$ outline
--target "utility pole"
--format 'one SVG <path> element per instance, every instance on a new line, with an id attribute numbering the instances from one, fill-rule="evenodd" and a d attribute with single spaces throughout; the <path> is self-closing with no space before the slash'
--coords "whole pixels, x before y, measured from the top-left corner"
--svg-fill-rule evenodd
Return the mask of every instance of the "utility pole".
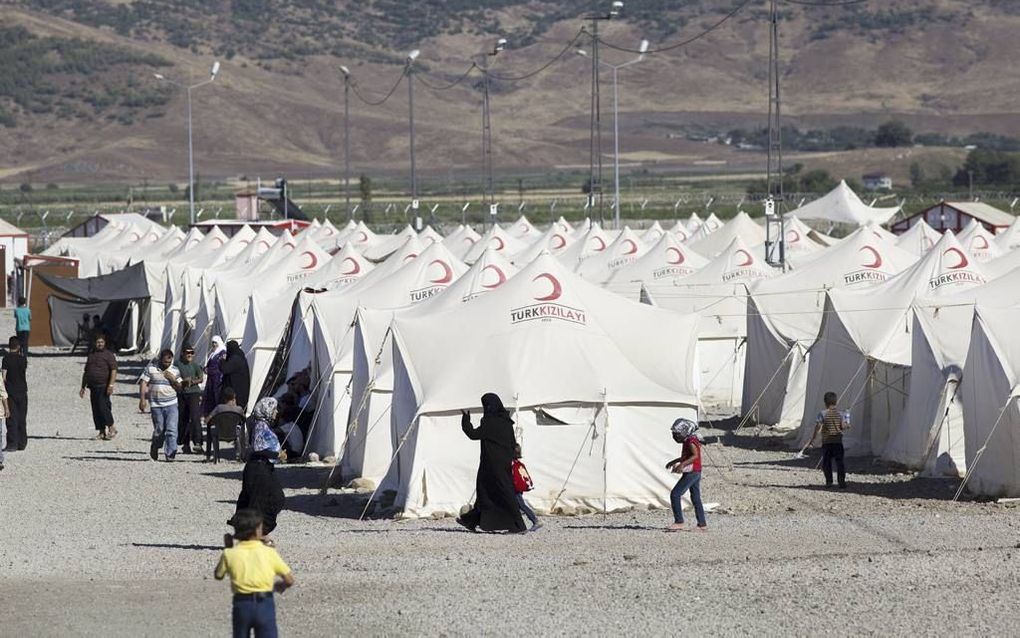
<path id="1" fill-rule="evenodd" d="M 416 49 L 409 53 L 406 59 L 405 72 L 407 76 L 409 99 L 409 123 L 410 155 L 411 171 L 410 175 L 411 185 L 411 206 L 412 212 L 416 217 L 419 204 L 416 172 L 415 151 L 414 101 L 413 63 L 420 53 L 420 51 Z"/>
<path id="2" fill-rule="evenodd" d="M 770 0 L 769 83 L 769 105 L 766 194 L 765 208 L 767 237 L 766 242 L 766 262 L 776 267 L 785 268 L 785 221 L 783 217 L 784 202 L 781 118 L 781 82 L 779 57 L 778 0 Z"/>
<path id="3" fill-rule="evenodd" d="M 350 100 L 350 84 L 351 80 L 349 68 L 341 65 L 340 69 L 344 77 L 344 143 L 345 165 L 344 179 L 345 187 L 345 205 L 348 212 L 349 220 L 353 220 L 353 210 L 350 204 L 350 191 L 351 183 L 350 166 L 350 116 L 349 112 Z"/>
<path id="4" fill-rule="evenodd" d="M 597 199 L 598 213 L 598 218 L 600 225 L 604 223 L 604 209 L 602 181 L 601 120 L 600 97 L 599 66 L 599 39 L 598 30 L 599 22 L 611 20 L 618 16 L 623 7 L 623 2 L 619 0 L 614 0 L 607 14 L 594 13 L 584 17 L 591 22 L 591 37 L 592 43 L 591 64 L 590 141 L 588 211 L 592 210 L 596 205 Z"/>
<path id="5" fill-rule="evenodd" d="M 483 89 L 482 134 L 483 170 L 484 174 L 483 193 L 485 201 L 489 209 L 489 213 L 492 223 L 496 224 L 497 210 L 494 197 L 493 174 L 490 96 L 489 57 L 493 58 L 505 49 L 507 42 L 506 38 L 499 38 L 492 51 L 484 54 L 482 59 Z"/>

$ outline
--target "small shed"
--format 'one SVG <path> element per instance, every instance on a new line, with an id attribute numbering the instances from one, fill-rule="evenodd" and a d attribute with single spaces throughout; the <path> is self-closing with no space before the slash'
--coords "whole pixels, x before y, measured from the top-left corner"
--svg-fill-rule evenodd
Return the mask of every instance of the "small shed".
<path id="1" fill-rule="evenodd" d="M 1011 214 L 982 202 L 951 202 L 943 201 L 934 206 L 909 216 L 892 224 L 889 229 L 897 235 L 902 234 L 923 219 L 927 224 L 940 233 L 949 229 L 958 235 L 973 219 L 979 222 L 990 232 L 994 234 L 1009 227 L 1017 219 Z"/>

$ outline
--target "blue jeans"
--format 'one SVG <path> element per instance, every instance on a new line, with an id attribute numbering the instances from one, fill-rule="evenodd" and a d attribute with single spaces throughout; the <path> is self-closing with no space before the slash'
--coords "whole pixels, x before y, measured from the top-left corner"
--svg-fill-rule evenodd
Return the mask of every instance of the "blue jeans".
<path id="1" fill-rule="evenodd" d="M 262 599 L 242 598 L 235 598 L 232 607 L 232 616 L 233 638 L 248 638 L 253 629 L 256 638 L 276 638 L 278 634 L 276 619 L 274 598 L 270 596 Z"/>
<path id="2" fill-rule="evenodd" d="M 151 407 L 151 416 L 153 424 L 153 441 L 163 441 L 165 455 L 169 457 L 174 455 L 177 450 L 178 408 L 177 404 L 173 404 L 167 406 L 157 407 L 155 406 Z"/>
<path id="3" fill-rule="evenodd" d="M 534 512 L 526 502 L 522 493 L 516 493 L 516 500 L 521 513 L 523 513 L 533 525 L 537 523 L 537 517 Z"/>
<path id="4" fill-rule="evenodd" d="M 701 472 L 688 472 L 683 475 L 671 491 L 670 497 L 675 523 L 684 523 L 682 508 L 682 495 L 689 489 L 692 503 L 694 507 L 698 525 L 703 527 L 707 524 L 700 491 Z"/>

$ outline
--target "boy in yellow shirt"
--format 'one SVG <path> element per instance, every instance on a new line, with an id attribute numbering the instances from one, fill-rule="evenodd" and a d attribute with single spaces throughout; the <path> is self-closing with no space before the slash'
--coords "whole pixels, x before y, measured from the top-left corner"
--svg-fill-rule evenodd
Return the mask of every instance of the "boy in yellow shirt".
<path id="1" fill-rule="evenodd" d="M 233 516 L 234 538 L 239 542 L 224 550 L 215 571 L 215 578 L 221 580 L 229 573 L 233 593 L 232 622 L 234 638 L 247 638 L 253 629 L 256 638 L 277 638 L 277 629 L 273 591 L 283 592 L 294 584 L 294 579 L 289 568 L 276 551 L 263 542 L 262 517 L 258 511 L 244 508 Z M 280 576 L 282 581 L 276 581 L 276 576 Z"/>

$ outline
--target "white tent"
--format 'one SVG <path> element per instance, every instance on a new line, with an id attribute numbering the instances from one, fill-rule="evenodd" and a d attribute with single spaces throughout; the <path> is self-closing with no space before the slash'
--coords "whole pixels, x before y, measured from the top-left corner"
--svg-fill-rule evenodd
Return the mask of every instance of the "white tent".
<path id="1" fill-rule="evenodd" d="M 940 238 L 941 234 L 935 230 L 922 219 L 920 219 L 898 238 L 896 242 L 899 247 L 912 253 L 919 256 L 931 249 Z"/>
<path id="2" fill-rule="evenodd" d="M 1009 251 L 1003 248 L 995 241 L 996 237 L 985 228 L 983 224 L 975 219 L 971 219 L 967 226 L 958 236 L 958 240 L 968 252 L 972 256 L 979 262 L 985 263 L 1003 256 Z"/>
<path id="3" fill-rule="evenodd" d="M 379 262 L 383 261 L 392 254 L 406 242 L 409 238 L 413 237 L 418 238 L 418 235 L 408 223 L 398 233 L 388 236 L 378 236 L 374 242 L 362 248 L 357 241 L 355 244 L 366 258 L 374 262 Z M 355 237 L 362 237 L 365 233 L 360 229 L 352 234 Z"/>
<path id="4" fill-rule="evenodd" d="M 785 239 L 784 245 L 786 253 L 811 253 L 819 251 L 839 243 L 839 239 L 831 237 L 813 229 L 793 215 L 787 215 L 784 221 Z"/>
<path id="5" fill-rule="evenodd" d="M 998 233 L 995 237 L 995 241 L 998 246 L 1005 250 L 1011 251 L 1016 248 L 1020 247 L 1020 217 L 1006 229 Z"/>
<path id="6" fill-rule="evenodd" d="M 673 235 L 681 242 L 686 242 L 691 236 L 692 232 L 688 230 L 684 222 L 678 220 L 667 232 Z"/>
<path id="7" fill-rule="evenodd" d="M 303 287 L 334 289 L 352 284 L 374 269 L 375 265 L 364 258 L 352 244 L 346 242 L 341 249 L 334 255 L 319 269 L 309 275 L 301 283 Z"/>
<path id="8" fill-rule="evenodd" d="M 1016 330 L 1020 322 L 1020 307 L 989 309 L 978 306 L 975 311 L 965 368 L 967 377 L 961 387 L 966 459 L 968 474 L 967 489 L 975 494 L 993 497 L 1014 497 L 1020 495 L 1020 434 L 1020 339 L 1016 339 Z"/>
<path id="9" fill-rule="evenodd" d="M 1020 250 L 1012 249 L 1000 257 L 984 263 L 983 262 L 982 266 L 989 278 L 993 279 L 1002 276 L 1020 266 Z"/>
<path id="10" fill-rule="evenodd" d="M 510 235 L 500 225 L 493 225 L 483 236 L 474 243 L 464 256 L 464 262 L 470 264 L 477 260 L 484 251 L 490 248 L 506 256 L 515 254 L 526 248 L 528 244 L 525 240 L 518 239 Z"/>
<path id="11" fill-rule="evenodd" d="M 607 289 L 633 300 L 639 300 L 641 288 L 645 284 L 653 284 L 663 281 L 670 281 L 690 275 L 707 264 L 708 260 L 681 243 L 672 231 L 664 234 L 655 245 L 636 260 L 617 269 L 605 285 Z"/>
<path id="12" fill-rule="evenodd" d="M 340 231 L 336 238 L 335 246 L 340 246 L 346 243 L 351 243 L 354 247 L 363 252 L 368 247 L 385 240 L 386 236 L 378 236 L 368 228 L 364 221 L 359 221 L 353 228 L 347 227 Z"/>
<path id="13" fill-rule="evenodd" d="M 665 233 L 659 221 L 655 221 L 652 225 L 641 233 L 640 238 L 647 246 L 653 245 L 659 241 Z"/>
<path id="14" fill-rule="evenodd" d="M 419 232 L 419 237 L 425 245 L 444 241 L 444 237 L 434 229 L 431 225 L 428 225 Z"/>
<path id="15" fill-rule="evenodd" d="M 745 243 L 738 237 L 733 239 L 727 249 L 693 274 L 673 281 L 663 280 L 646 284 L 645 291 L 648 298 L 653 304 L 684 313 L 698 313 L 701 318 L 698 324 L 698 345 L 701 385 L 701 396 L 705 404 L 728 410 L 740 407 L 747 323 L 746 285 L 753 281 L 773 276 L 779 273 L 753 255 Z"/>
<path id="16" fill-rule="evenodd" d="M 743 381 L 742 413 L 755 422 L 771 425 L 784 431 L 798 427 L 803 413 L 809 352 L 819 333 L 826 291 L 835 288 L 856 289 L 870 287 L 883 282 L 907 268 L 916 261 L 913 255 L 860 229 L 837 245 L 826 250 L 823 257 L 810 262 L 804 267 L 774 278 L 756 281 L 749 285 L 747 308 L 747 350 Z"/>
<path id="17" fill-rule="evenodd" d="M 684 225 L 689 234 L 697 233 L 706 222 L 695 212 L 693 212 Z M 708 219 L 706 231 L 710 233 L 719 228 L 723 224 L 711 213 Z"/>
<path id="18" fill-rule="evenodd" d="M 601 284 L 609 280 L 617 270 L 633 263 L 647 251 L 647 246 L 640 237 L 629 228 L 625 227 L 618 238 L 605 250 L 590 256 L 576 265 L 575 271 L 578 275 L 591 282 Z"/>
<path id="19" fill-rule="evenodd" d="M 505 230 L 515 238 L 530 241 L 538 238 L 542 233 L 522 214 L 517 221 L 512 224 L 507 226 Z"/>
<path id="20" fill-rule="evenodd" d="M 312 331 L 310 336 L 312 377 L 319 391 L 313 426 L 306 444 L 306 452 L 315 452 L 324 457 L 337 454 L 343 447 L 348 413 L 351 406 L 350 384 L 353 367 L 352 357 L 354 348 L 353 323 L 358 306 L 382 309 L 399 307 L 422 302 L 441 292 L 468 269 L 439 242 L 426 247 L 417 257 L 411 257 L 395 271 L 387 273 L 385 263 L 354 285 L 315 295 L 311 303 Z M 290 367 L 300 369 L 306 362 L 296 361 Z M 415 235 L 413 240 L 421 244 Z"/>
<path id="21" fill-rule="evenodd" d="M 813 221 L 825 221 L 833 223 L 863 226 L 869 223 L 884 224 L 899 211 L 899 207 L 884 208 L 870 207 L 864 203 L 842 179 L 835 189 L 827 194 L 791 212 L 801 220 Z"/>
<path id="22" fill-rule="evenodd" d="M 463 260 L 464 257 L 481 237 L 470 225 L 460 225 L 455 231 L 449 234 L 443 241 L 444 244 L 454 255 Z"/>
<path id="23" fill-rule="evenodd" d="M 558 255 L 576 241 L 576 237 L 566 231 L 558 223 L 552 225 L 546 232 L 528 247 L 520 252 L 513 255 L 510 261 L 519 266 L 528 264 L 541 254 L 546 252 L 553 255 Z"/>
<path id="24" fill-rule="evenodd" d="M 576 277 L 557 259 L 542 255 L 498 289 L 460 307 L 413 318 L 394 320 L 394 389 L 391 422 L 398 453 L 388 481 L 397 485 L 396 505 L 407 516 L 426 516 L 438 512 L 456 512 L 472 499 L 479 447 L 460 432 L 460 409 L 473 409 L 477 423 L 479 396 L 488 391 L 502 396 L 515 418 L 517 433 L 536 485 L 528 500 L 541 512 L 558 503 L 612 511 L 628 507 L 664 506 L 673 477 L 662 468 L 664 439 L 668 443 L 668 424 L 678 417 L 697 418 L 693 336 L 695 319 L 630 302 Z M 474 349 L 457 346 L 467 341 L 486 345 L 483 357 Z"/>
<path id="25" fill-rule="evenodd" d="M 959 389 L 961 383 L 970 382 L 969 372 L 964 368 L 970 339 L 974 304 L 990 309 L 1020 305 L 1020 269 L 1008 275 L 959 293 L 936 298 L 920 298 L 915 304 L 913 315 L 910 382 L 907 407 L 902 419 L 892 433 L 883 453 L 883 458 L 931 474 L 961 476 L 965 470 L 964 429 Z"/>
<path id="26" fill-rule="evenodd" d="M 587 231 L 583 233 L 578 232 L 575 236 L 575 241 L 554 255 L 569 268 L 574 268 L 583 260 L 595 254 L 605 251 L 612 242 L 611 237 L 596 223 L 592 223 Z M 515 259 L 515 263 L 522 265 L 521 261 Z"/>
<path id="27" fill-rule="evenodd" d="M 344 479 L 363 477 L 378 483 L 385 477 L 394 451 L 390 428 L 390 414 L 393 383 L 392 347 L 389 338 L 389 328 L 394 317 L 422 316 L 466 303 L 498 288 L 517 272 L 516 268 L 499 253 L 490 248 L 483 253 L 467 272 L 439 294 L 418 304 L 391 310 L 359 308 L 355 328 L 351 393 L 352 407 L 347 429 L 346 442 L 340 463 L 341 475 Z"/>
<path id="28" fill-rule="evenodd" d="M 747 246 L 754 246 L 762 244 L 766 238 L 766 232 L 764 228 L 755 222 L 744 212 L 740 212 L 733 218 L 717 229 L 707 234 L 703 234 L 701 229 L 688 240 L 687 244 L 696 252 L 707 257 L 714 257 L 727 249 L 732 241 L 738 238 Z M 709 227 L 710 219 L 703 224 L 702 229 Z"/>
<path id="29" fill-rule="evenodd" d="M 822 397 L 826 391 L 834 391 L 840 396 L 841 406 L 851 411 L 853 427 L 843 436 L 847 455 L 881 455 L 891 431 L 899 423 L 906 408 L 910 381 L 912 305 L 917 297 L 953 294 L 984 283 L 987 279 L 980 265 L 967 255 L 951 232 L 946 232 L 937 245 L 912 266 L 879 286 L 860 291 L 835 289 L 826 293 L 824 314 L 817 341 L 811 350 L 804 411 L 796 440 L 800 446 L 807 443 L 815 426 L 815 415 L 823 408 Z"/>

